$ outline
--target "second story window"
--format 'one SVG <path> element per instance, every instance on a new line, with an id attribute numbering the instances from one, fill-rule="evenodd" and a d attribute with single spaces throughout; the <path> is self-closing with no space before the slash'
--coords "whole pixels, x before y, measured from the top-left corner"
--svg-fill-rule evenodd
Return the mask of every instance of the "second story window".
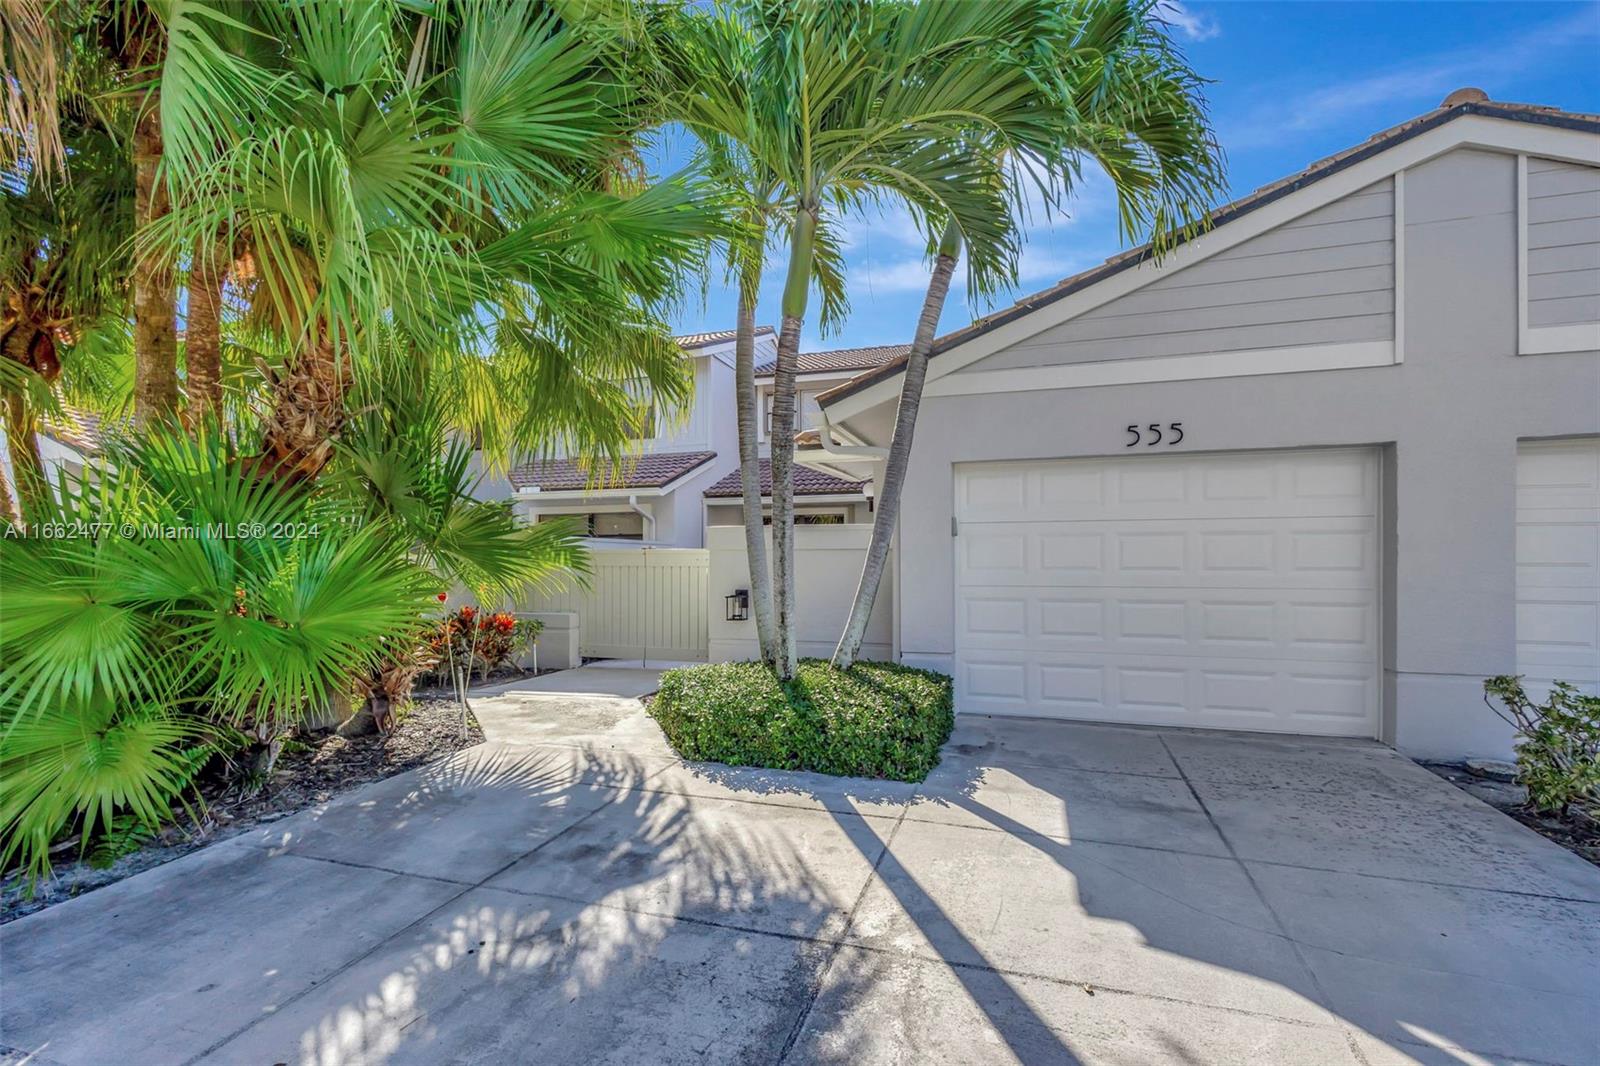
<path id="1" fill-rule="evenodd" d="M 652 401 L 642 401 L 635 406 L 630 423 L 629 439 L 640 440 L 647 440 L 654 439 L 657 435 L 657 411 Z"/>
<path id="2" fill-rule="evenodd" d="M 796 432 L 817 428 L 821 426 L 821 408 L 817 400 L 820 390 L 796 390 Z M 769 391 L 763 394 L 763 422 L 765 435 L 770 438 L 772 429 L 772 408 L 773 394 Z"/>

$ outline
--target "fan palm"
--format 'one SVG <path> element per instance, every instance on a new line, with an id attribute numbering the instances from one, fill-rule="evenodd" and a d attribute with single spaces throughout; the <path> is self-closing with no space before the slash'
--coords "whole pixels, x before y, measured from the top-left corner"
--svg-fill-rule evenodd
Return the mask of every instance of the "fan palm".
<path id="1" fill-rule="evenodd" d="M 1075 0 L 1061 10 L 1061 36 L 1033 54 L 1039 108 L 1058 122 L 1057 157 L 1043 159 L 1026 144 L 1007 146 L 982 130 L 975 151 L 1012 154 L 1004 173 L 1014 186 L 1046 168 L 1057 170 L 1068 193 L 1084 165 L 1098 167 L 1110 180 L 1117 201 L 1123 239 L 1149 239 L 1158 255 L 1174 240 L 1187 239 L 1203 221 L 1208 206 L 1224 186 L 1220 154 L 1210 128 L 1198 78 L 1174 47 L 1158 15 L 1158 0 Z M 832 661 L 837 668 L 848 668 L 859 654 L 887 562 L 899 508 L 931 346 L 965 238 L 959 219 L 948 217 L 933 253 L 934 263 L 905 368 L 890 449 L 878 490 L 872 534 L 857 591 Z M 979 273 L 971 290 L 984 295 L 996 280 L 1013 282 L 1015 277 Z M 1021 229 L 1021 220 L 1010 216 L 1007 220 Z"/>
<path id="2" fill-rule="evenodd" d="M 198 744 L 209 750 L 229 730 L 249 735 L 270 756 L 299 716 L 375 664 L 398 637 L 418 634 L 438 583 L 410 557 L 408 542 L 393 524 L 352 519 L 346 502 L 248 477 L 222 438 L 203 428 L 195 439 L 167 429 L 112 447 L 111 459 L 78 480 L 65 477 L 43 501 L 42 520 L 101 532 L 95 537 L 6 539 L 0 546 L 0 584 L 6 592 L 0 646 L 0 762 L 32 782 L 42 759 L 81 759 L 82 769 L 7 800 L 0 823 L 6 857 L 20 850 L 25 865 L 37 870 L 45 848 L 74 815 L 93 825 L 92 809 L 124 808 L 152 820 L 188 777 L 175 771 L 180 752 Z M 50 755 L 45 738 L 53 735 L 82 755 Z"/>
<path id="3" fill-rule="evenodd" d="M 412 558 L 434 576 L 440 587 L 460 585 L 482 600 L 509 598 L 589 572 L 589 559 L 576 528 L 563 522 L 520 523 L 507 502 L 478 499 L 475 493 L 481 475 L 473 467 L 473 444 L 450 428 L 447 395 L 429 383 L 429 375 L 414 366 L 378 368 L 357 386 L 361 402 L 341 437 L 335 469 L 326 487 L 369 521 L 388 521 L 411 546 Z"/>
<path id="4" fill-rule="evenodd" d="M 170 259 L 187 254 L 197 233 L 241 244 L 252 298 L 294 347 L 263 420 L 260 466 L 289 481 L 316 476 L 331 456 L 360 353 L 381 324 L 404 340 L 391 348 L 402 358 L 456 361 L 460 386 L 498 449 L 527 452 L 569 437 L 594 450 L 622 454 L 629 429 L 616 418 L 631 378 L 644 379 L 669 407 L 687 398 L 686 369 L 655 315 L 716 229 L 716 213 L 703 188 L 681 179 L 643 188 L 620 173 L 648 100 L 628 81 L 628 23 L 609 17 L 567 21 L 560 5 L 507 0 L 417 14 L 400 4 L 312 2 L 256 5 L 251 19 L 281 47 L 243 136 L 224 139 L 205 130 L 179 138 L 171 126 L 164 161 L 178 196 L 170 216 L 148 230 L 141 246 Z M 162 81 L 163 114 L 198 112 L 181 101 L 231 95 L 211 88 L 207 68 L 184 84 Z M 561 366 L 582 357 L 601 365 L 569 380 L 579 385 L 563 399 Z M 251 57 L 232 53 L 220 64 L 249 65 Z M 257 78 L 217 75 L 219 81 L 254 84 Z M 514 403 L 524 403 L 524 416 L 504 418 Z"/>

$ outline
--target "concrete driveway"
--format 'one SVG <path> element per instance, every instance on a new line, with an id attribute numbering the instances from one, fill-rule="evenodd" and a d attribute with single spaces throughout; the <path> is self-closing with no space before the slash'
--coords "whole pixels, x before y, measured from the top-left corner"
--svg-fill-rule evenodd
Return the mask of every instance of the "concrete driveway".
<path id="1" fill-rule="evenodd" d="M 492 742 L 4 927 L 0 1038 L 14 1063 L 531 1063 L 1366 1063 L 1595 1062 L 1600 1046 L 1600 872 L 1377 744 L 962 718 L 941 766 L 921 788 L 686 764 L 674 758 L 636 701 L 573 676 L 574 693 L 514 690 L 477 703 Z"/>

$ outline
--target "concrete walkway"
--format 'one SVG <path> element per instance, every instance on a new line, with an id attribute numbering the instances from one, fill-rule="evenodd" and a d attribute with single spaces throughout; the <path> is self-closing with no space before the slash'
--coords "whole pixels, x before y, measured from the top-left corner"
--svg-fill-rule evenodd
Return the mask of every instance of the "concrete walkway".
<path id="1" fill-rule="evenodd" d="M 644 756 L 671 758 L 675 755 L 638 698 L 656 691 L 662 669 L 601 663 L 476 689 L 469 695 L 469 703 L 489 743 L 545 743 L 592 747 L 604 751 L 626 750 Z"/>
<path id="2" fill-rule="evenodd" d="M 0 1039 L 16 1062 L 76 1064 L 622 1063 L 1149 1063 L 1348 1064 L 1522 1062 L 1593 1064 L 1600 1041 L 1600 872 L 1377 744 L 962 718 L 941 765 L 922 787 L 685 764 L 669 755 L 630 695 L 592 690 L 588 673 L 474 700 L 495 741 L 1 928 L 4 969 Z"/>

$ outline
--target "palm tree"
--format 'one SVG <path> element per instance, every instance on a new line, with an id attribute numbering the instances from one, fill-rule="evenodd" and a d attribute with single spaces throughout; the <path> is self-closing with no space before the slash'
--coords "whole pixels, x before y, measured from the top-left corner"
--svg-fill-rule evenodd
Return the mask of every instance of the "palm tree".
<path id="1" fill-rule="evenodd" d="M 986 131 L 1002 145 L 1017 143 L 1043 148 L 1054 129 L 1033 104 L 1037 98 L 1024 57 L 1060 26 L 1060 6 L 1040 0 L 997 0 L 982 4 L 847 3 L 737 6 L 726 15 L 743 23 L 749 42 L 736 77 L 716 69 L 694 83 L 692 92 L 708 101 L 675 115 L 704 139 L 722 138 L 737 144 L 757 171 L 772 175 L 774 196 L 770 218 L 787 245 L 787 274 L 782 297 L 771 426 L 775 664 L 781 677 L 791 677 L 795 666 L 793 488 L 794 377 L 801 329 L 820 260 L 838 257 L 837 227 L 844 213 L 866 204 L 892 199 L 905 203 L 920 220 L 956 218 L 968 243 L 976 271 L 993 271 L 1014 260 L 1016 253 L 999 165 L 993 154 L 967 151 L 964 146 L 974 129 Z"/>
<path id="2" fill-rule="evenodd" d="M 65 169 L 66 155 L 59 126 L 60 86 L 59 44 L 41 0 L 13 0 L 0 6 L 0 95 L 0 170 L 11 171 L 20 163 L 57 176 Z"/>
<path id="3" fill-rule="evenodd" d="M 757 71 L 761 49 L 751 23 L 730 8 L 708 12 L 689 10 L 675 12 L 659 37 L 657 49 L 668 86 L 664 117 L 683 124 L 701 143 L 700 166 L 723 191 L 736 222 L 727 242 L 728 274 L 737 288 L 735 335 L 735 396 L 741 472 L 742 510 L 753 610 L 761 659 L 776 665 L 779 657 L 759 464 L 758 421 L 760 417 L 754 381 L 756 309 L 769 238 L 782 221 L 782 181 L 750 147 L 764 138 L 748 89 Z M 824 254 L 813 261 L 813 280 L 823 294 L 822 320 L 825 327 L 842 319 L 848 310 L 839 256 Z"/>
<path id="4" fill-rule="evenodd" d="M 25 160 L 0 175 L 0 362 L 5 363 L 0 385 L 6 407 L 6 431 L 13 460 L 20 513 L 25 518 L 47 492 L 35 436 L 38 415 L 54 406 L 51 386 L 62 372 L 64 352 L 109 327 L 125 312 L 125 249 L 132 222 L 131 168 L 114 134 L 92 116 L 71 113 L 58 120 L 68 153 L 65 181 Z"/>
<path id="5" fill-rule="evenodd" d="M 618 456 L 627 448 L 627 425 L 618 419 L 634 377 L 680 401 L 689 389 L 682 361 L 655 315 L 716 228 L 716 211 L 692 180 L 672 180 L 649 187 L 628 179 L 625 167 L 635 135 L 649 119 L 648 99 L 627 79 L 631 25 L 612 18 L 562 19 L 563 5 L 500 1 L 419 16 L 396 4 L 257 4 L 251 17 L 282 48 L 270 68 L 236 52 L 217 63 L 255 69 L 249 74 L 196 72 L 183 85 L 162 81 L 162 114 L 193 115 L 191 99 L 240 98 L 226 86 L 271 83 L 253 104 L 245 135 L 227 139 L 168 123 L 165 163 L 178 196 L 171 215 L 145 231 L 141 247 L 171 260 L 191 254 L 196 233 L 241 244 L 253 301 L 265 306 L 294 352 L 273 383 L 256 466 L 287 481 L 315 478 L 332 455 L 361 353 L 380 322 L 406 340 L 396 351 L 407 359 L 499 359 L 550 368 L 584 355 L 623 375 L 562 405 L 562 379 L 515 380 L 463 370 L 462 385 L 478 384 L 477 403 L 491 402 L 482 384 L 491 379 L 536 414 L 490 432 L 509 450 L 536 450 L 563 436 Z"/>
<path id="6" fill-rule="evenodd" d="M 1063 156 L 1057 159 L 1017 158 L 1004 171 L 1015 183 L 1045 167 L 1060 167 L 1070 183 L 1084 164 L 1098 166 L 1112 181 L 1124 240 L 1137 234 L 1150 239 L 1158 253 L 1174 240 L 1191 236 L 1224 185 L 1220 153 L 1210 128 L 1199 80 L 1173 45 L 1157 14 L 1159 0 L 1098 0 L 1070 12 L 1069 33 L 1051 52 L 1041 54 L 1039 107 L 1059 120 Z M 854 601 L 831 662 L 838 668 L 847 669 L 858 657 L 886 566 L 898 514 L 931 347 L 964 239 L 958 221 L 947 220 L 934 254 L 934 264 L 905 367 L 890 449 L 878 491 L 872 534 Z M 973 288 L 981 294 L 994 290 L 981 276 Z"/>

